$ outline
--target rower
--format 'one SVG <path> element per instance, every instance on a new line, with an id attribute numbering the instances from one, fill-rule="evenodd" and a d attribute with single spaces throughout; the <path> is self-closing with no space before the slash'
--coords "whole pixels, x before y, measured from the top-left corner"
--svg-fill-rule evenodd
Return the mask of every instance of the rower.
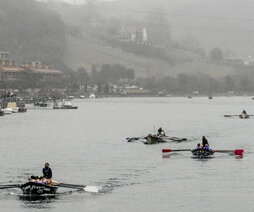
<path id="1" fill-rule="evenodd" d="M 202 148 L 200 143 L 198 143 L 195 149 L 198 150 L 202 149 Z"/>
<path id="2" fill-rule="evenodd" d="M 209 147 L 209 145 L 208 141 L 205 137 L 204 135 L 202 138 L 202 144 L 203 148 L 205 148 L 207 144 Z"/>
<path id="3" fill-rule="evenodd" d="M 165 132 L 162 128 L 161 126 L 158 130 L 158 131 L 157 135 L 160 136 L 161 135 L 165 136 Z"/>
<path id="4" fill-rule="evenodd" d="M 52 177 L 52 171 L 50 167 L 49 168 L 49 163 L 45 163 L 45 167 L 42 169 L 43 175 L 43 177 L 47 179 L 51 179 Z"/>
<path id="5" fill-rule="evenodd" d="M 247 115 L 247 113 L 245 109 L 244 109 L 242 113 L 242 114 Z"/>
<path id="6" fill-rule="evenodd" d="M 211 149 L 209 145 L 207 143 L 204 148 L 204 150 L 209 151 L 211 151 Z"/>
<path id="7" fill-rule="evenodd" d="M 36 180 L 36 177 L 35 176 L 31 176 L 29 179 L 30 182 L 34 182 L 35 184 Z"/>

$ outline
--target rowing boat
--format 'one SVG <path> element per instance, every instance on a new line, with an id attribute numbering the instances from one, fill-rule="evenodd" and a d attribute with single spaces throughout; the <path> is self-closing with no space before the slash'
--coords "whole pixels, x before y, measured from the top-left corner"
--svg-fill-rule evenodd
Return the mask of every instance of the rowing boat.
<path id="1" fill-rule="evenodd" d="M 168 138 L 165 136 L 150 135 L 147 136 L 143 138 L 147 141 L 144 142 L 144 144 L 155 144 L 160 143 L 164 143 L 167 141 L 164 139 Z"/>
<path id="2" fill-rule="evenodd" d="M 214 153 L 215 152 L 211 150 L 199 149 L 195 149 L 191 150 L 191 151 L 193 155 L 192 158 L 200 158 L 198 159 L 212 158 Z"/>
<path id="3" fill-rule="evenodd" d="M 47 184 L 49 185 L 34 183 L 36 182 L 28 182 L 26 183 L 21 185 L 20 187 L 22 191 L 24 194 L 33 196 L 34 195 L 54 194 L 55 194 L 58 188 L 59 187 L 57 183 Z"/>
<path id="4" fill-rule="evenodd" d="M 243 113 L 239 115 L 239 118 L 244 119 L 246 119 L 250 117 L 249 115 L 245 114 L 243 114 Z"/>
<path id="5" fill-rule="evenodd" d="M 144 137 L 145 140 L 146 141 L 142 143 L 147 144 L 155 144 L 169 142 L 180 142 L 187 141 L 187 139 L 186 138 L 170 137 L 169 137 L 165 135 L 155 135 L 149 134 L 148 136 Z"/>

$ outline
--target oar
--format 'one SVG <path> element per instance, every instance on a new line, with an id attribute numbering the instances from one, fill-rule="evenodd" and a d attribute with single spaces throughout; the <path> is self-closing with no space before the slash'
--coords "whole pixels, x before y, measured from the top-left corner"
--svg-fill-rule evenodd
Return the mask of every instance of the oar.
<path id="1" fill-rule="evenodd" d="M 162 149 L 162 153 L 176 152 L 189 151 L 191 151 L 191 149 L 173 149 L 175 150 L 171 149 Z"/>
<path id="2" fill-rule="evenodd" d="M 134 137 L 130 138 L 126 138 L 127 142 L 131 142 L 144 138 L 142 137 Z"/>
<path id="3" fill-rule="evenodd" d="M 81 185 L 71 184 L 61 183 L 60 182 L 59 187 L 71 188 L 81 190 L 83 190 L 87 192 L 92 192 L 97 193 L 102 189 L 96 186 L 91 186 Z"/>
<path id="4" fill-rule="evenodd" d="M 4 189 L 13 188 L 19 187 L 22 185 L 20 184 L 12 184 L 8 185 L 0 185 L 0 189 Z"/>
<path id="5" fill-rule="evenodd" d="M 213 150 L 213 152 L 224 153 L 229 153 L 234 154 L 240 156 L 242 156 L 244 152 L 244 150 L 242 149 L 237 149 L 235 150 Z"/>
<path id="6" fill-rule="evenodd" d="M 240 115 L 224 115 L 224 117 L 238 117 Z"/>
<path id="7" fill-rule="evenodd" d="M 183 138 L 173 137 L 166 137 L 169 139 L 175 141 L 187 141 L 187 138 Z"/>

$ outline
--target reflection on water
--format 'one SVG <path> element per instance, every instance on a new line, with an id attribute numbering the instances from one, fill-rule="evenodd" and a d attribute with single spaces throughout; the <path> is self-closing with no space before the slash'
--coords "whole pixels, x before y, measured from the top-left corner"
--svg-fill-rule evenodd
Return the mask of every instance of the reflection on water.
<path id="1" fill-rule="evenodd" d="M 50 208 L 52 204 L 56 202 L 58 198 L 57 195 L 53 196 L 27 196 L 21 195 L 23 196 L 19 196 L 19 199 L 24 202 L 23 203 L 22 206 L 26 208 L 43 209 L 48 209 Z"/>

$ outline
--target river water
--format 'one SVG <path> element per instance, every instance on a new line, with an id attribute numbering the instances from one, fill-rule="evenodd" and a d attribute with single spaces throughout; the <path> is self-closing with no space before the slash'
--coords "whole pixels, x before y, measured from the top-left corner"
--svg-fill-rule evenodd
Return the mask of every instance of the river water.
<path id="1" fill-rule="evenodd" d="M 31 174 L 40 175 L 44 162 L 49 162 L 53 172 L 53 178 L 59 182 L 103 186 L 102 191 L 98 193 L 78 192 L 68 193 L 65 189 L 59 188 L 59 194 L 54 198 L 33 201 L 21 199 L 21 192 L 17 189 L 0 190 L 0 211 L 6 212 L 19 211 L 47 211 L 54 212 L 85 211 L 98 212 L 167 211 L 254 211 L 254 169 L 254 119 L 224 118 L 223 114 L 238 114 L 244 109 L 249 113 L 254 114 L 254 101 L 249 97 L 216 97 L 211 100 L 205 97 L 189 98 L 117 98 L 76 100 L 79 110 L 33 109 L 24 114 L 17 114 L 1 117 L 0 123 L 1 145 L 0 149 L 1 167 L 0 184 L 23 183 Z M 162 148 L 178 149 L 183 148 L 194 148 L 204 134 L 213 149 L 233 149 L 242 148 L 246 151 L 244 157 L 240 159 L 230 155 L 216 153 L 215 158 L 207 160 L 192 159 L 189 151 L 171 155 L 169 158 L 163 158 L 161 152 Z M 168 135 L 189 138 L 188 142 L 150 145 L 145 145 L 140 142 L 126 143 L 125 138 L 145 135 L 154 132 L 154 128 L 164 127 Z"/>

